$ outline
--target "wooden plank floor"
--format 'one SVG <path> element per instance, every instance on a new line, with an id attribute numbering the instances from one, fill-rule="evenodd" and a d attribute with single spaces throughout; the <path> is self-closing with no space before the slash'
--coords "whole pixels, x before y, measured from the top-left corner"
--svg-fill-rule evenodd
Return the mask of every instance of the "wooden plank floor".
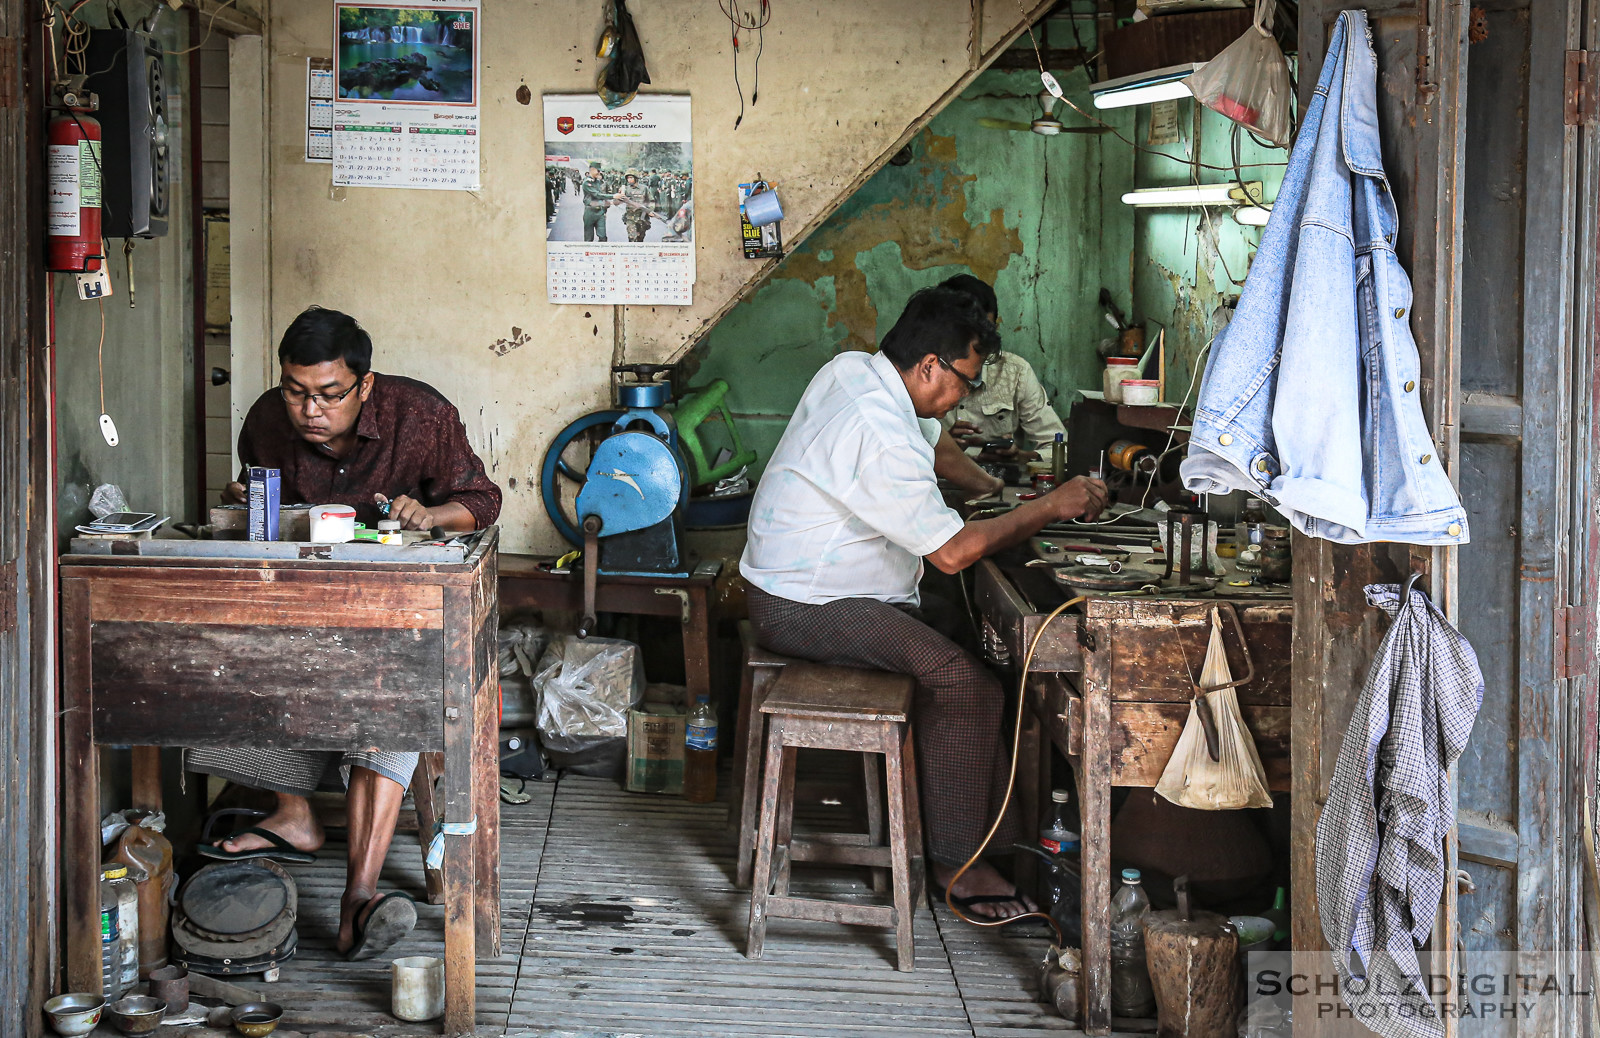
<path id="1" fill-rule="evenodd" d="M 725 802 L 695 806 L 676 798 L 626 794 L 612 781 L 572 776 L 556 784 L 529 784 L 530 804 L 502 806 L 503 955 L 479 962 L 478 1021 L 480 1034 L 535 1038 L 586 1038 L 763 1036 L 805 1038 L 918 1034 L 967 1038 L 1029 1038 L 1077 1033 L 1036 998 L 1035 969 L 1046 943 L 1040 932 L 989 931 L 964 925 L 942 905 L 918 907 L 915 972 L 896 972 L 891 932 L 793 920 L 772 921 L 762 961 L 743 956 L 749 894 L 734 887 L 733 842 Z M 301 898 L 300 953 L 273 986 L 244 981 L 287 1007 L 283 1031 L 436 1035 L 436 1025 L 403 1025 L 388 1015 L 388 960 L 402 955 L 442 953 L 442 908 L 420 905 L 418 930 L 377 960 L 347 964 L 332 951 L 338 897 L 344 885 L 343 845 L 330 839 L 314 866 L 293 867 Z M 842 899 L 875 900 L 863 870 L 820 870 L 801 866 L 795 871 L 794 890 Z M 399 834 L 386 864 L 382 886 L 422 894 L 421 862 L 414 835 Z M 853 809 L 805 784 L 813 801 L 797 809 L 796 830 L 848 828 Z"/>

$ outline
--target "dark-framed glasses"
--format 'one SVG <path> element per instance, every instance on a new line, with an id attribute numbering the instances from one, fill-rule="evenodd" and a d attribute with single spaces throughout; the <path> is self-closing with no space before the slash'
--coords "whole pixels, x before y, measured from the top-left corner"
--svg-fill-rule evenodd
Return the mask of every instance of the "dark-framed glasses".
<path id="1" fill-rule="evenodd" d="M 360 386 L 362 380 L 358 378 L 356 382 L 339 394 L 331 395 L 316 393 L 308 393 L 302 390 L 282 385 L 278 387 L 281 396 L 290 407 L 301 408 L 308 400 L 320 409 L 329 409 L 341 403 Z"/>
<path id="2" fill-rule="evenodd" d="M 935 354 L 938 363 L 957 376 L 965 385 L 969 393 L 974 393 L 982 389 L 985 383 L 981 375 L 975 378 L 970 378 L 966 376 L 949 362 Z"/>

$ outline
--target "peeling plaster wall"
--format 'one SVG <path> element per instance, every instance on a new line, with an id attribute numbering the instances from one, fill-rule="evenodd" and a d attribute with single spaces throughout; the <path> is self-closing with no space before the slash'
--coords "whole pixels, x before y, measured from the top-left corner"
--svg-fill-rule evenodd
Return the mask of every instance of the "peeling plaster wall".
<path id="1" fill-rule="evenodd" d="M 736 306 L 692 352 L 696 385 L 723 377 L 733 386 L 728 399 L 745 439 L 766 460 L 809 379 L 828 359 L 845 349 L 871 350 L 893 324 L 909 294 L 959 273 L 972 273 L 997 288 L 1005 348 L 1028 359 L 1059 410 L 1065 413 L 1079 388 L 1098 388 L 1101 368 L 1094 347 L 1109 332 L 1096 301 L 1101 285 L 1110 287 L 1127 310 L 1134 225 L 1131 212 L 1118 200 L 1132 178 L 1131 150 L 1107 135 L 1064 134 L 1053 138 L 980 126 L 983 116 L 1025 122 L 1037 116 L 1038 73 L 991 71 L 983 74 L 914 140 L 912 163 L 882 169 L 781 263 L 749 299 Z M 1088 79 L 1081 70 L 1061 76 L 1070 98 L 1088 111 Z M 1104 113 L 1126 133 L 1133 119 L 1128 113 Z M 1081 117 L 1062 111 L 1067 126 L 1085 125 Z"/>
<path id="2" fill-rule="evenodd" d="M 759 172 L 781 184 L 789 226 L 798 232 L 817 220 L 877 160 L 972 67 L 972 0 L 867 0 L 775 5 L 761 66 L 760 99 L 737 130 L 729 27 L 715 5 L 685 0 L 642 5 L 632 12 L 646 48 L 654 90 L 690 94 L 694 100 L 694 163 L 698 193 L 696 302 L 687 308 L 553 306 L 545 298 L 541 93 L 592 90 L 602 6 L 597 0 L 558 0 L 540 5 L 486 0 L 484 7 L 482 190 L 472 193 L 330 188 L 329 167 L 301 161 L 306 58 L 332 54 L 331 6 L 322 0 L 280 0 L 270 5 L 268 31 L 270 262 L 266 287 L 273 341 L 298 311 L 314 302 L 354 314 L 373 334 L 377 369 L 426 379 L 458 405 L 474 446 L 505 491 L 502 547 L 509 551 L 554 551 L 562 544 L 544 516 L 536 479 L 545 446 L 568 421 L 608 403 L 608 369 L 614 359 L 655 360 L 681 355 L 763 268 L 740 256 L 733 184 Z M 1018 4 L 983 0 L 984 38 L 999 43 L 1023 21 Z M 516 338 L 515 327 L 530 339 L 501 353 L 495 344 Z M 235 360 L 271 370 L 271 356 Z M 742 65 L 748 97 L 751 65 Z M 525 84 L 532 103 L 516 100 Z"/>
<path id="3" fill-rule="evenodd" d="M 1230 209 L 1134 209 L 1119 200 L 1129 189 L 1231 180 L 1233 123 L 1191 101 L 1179 102 L 1180 141 L 1139 152 L 1112 136 L 1062 136 L 1053 139 L 980 127 L 982 116 L 1025 121 L 1037 114 L 1034 72 L 985 72 L 918 136 L 911 165 L 883 168 L 787 257 L 697 345 L 690 357 L 697 386 L 722 377 L 733 387 L 728 398 L 746 443 L 768 458 L 812 374 L 841 349 L 874 350 L 910 293 L 958 273 L 972 273 L 996 286 L 1005 347 L 1030 361 L 1063 417 L 1081 389 L 1100 389 L 1102 367 L 1094 348 L 1109 332 L 1096 299 L 1101 286 L 1110 288 L 1119 307 L 1153 337 L 1166 328 L 1169 400 L 1181 400 L 1193 373 L 1196 356 L 1223 325 L 1247 272 L 1262 231 L 1237 225 Z M 1243 180 L 1263 180 L 1266 200 L 1276 198 L 1286 152 L 1257 145 L 1245 134 L 1238 149 Z M 1096 112 L 1132 140 L 1148 148 L 1150 107 Z M 1089 110 L 1088 80 L 1081 69 L 1062 79 L 1074 102 Z M 1084 120 L 1062 111 L 1067 126 Z M 1197 168 L 1195 161 L 1229 170 Z"/>

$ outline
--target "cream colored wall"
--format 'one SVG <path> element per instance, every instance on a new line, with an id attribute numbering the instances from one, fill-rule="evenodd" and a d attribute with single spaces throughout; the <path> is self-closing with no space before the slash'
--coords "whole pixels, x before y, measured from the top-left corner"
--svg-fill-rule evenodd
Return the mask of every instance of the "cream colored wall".
<path id="1" fill-rule="evenodd" d="M 266 33 L 268 284 L 243 288 L 261 299 L 271 325 L 253 365 L 268 377 L 276 334 L 305 306 L 314 303 L 350 311 L 374 334 L 377 369 L 425 379 L 457 404 L 474 445 L 505 492 L 502 547 L 509 551 L 551 552 L 563 544 L 548 524 L 538 494 L 538 469 L 547 442 L 570 420 L 608 403 L 608 368 L 618 356 L 634 361 L 676 358 L 768 267 L 740 256 L 732 185 L 759 172 L 778 184 L 791 240 L 817 224 L 969 75 L 974 64 L 972 0 L 826 0 L 774 3 L 761 64 L 760 98 L 738 129 L 728 25 L 712 2 L 681 0 L 633 5 L 656 91 L 692 95 L 697 206 L 697 279 L 692 307 L 613 307 L 553 306 L 545 298 L 541 93 L 592 90 L 596 69 L 592 51 L 602 12 L 600 0 L 484 1 L 481 191 L 470 193 L 331 188 L 329 167 L 301 161 L 306 58 L 332 55 L 331 5 L 325 0 L 276 0 Z M 983 51 L 1002 44 L 1022 23 L 1018 4 L 984 0 Z M 501 356 L 490 348 L 517 328 L 531 333 L 532 341 Z M 751 63 L 745 58 L 740 73 L 749 97 Z M 524 83 L 533 97 L 527 106 L 515 98 Z M 235 369 L 251 366 L 252 358 L 235 356 Z"/>

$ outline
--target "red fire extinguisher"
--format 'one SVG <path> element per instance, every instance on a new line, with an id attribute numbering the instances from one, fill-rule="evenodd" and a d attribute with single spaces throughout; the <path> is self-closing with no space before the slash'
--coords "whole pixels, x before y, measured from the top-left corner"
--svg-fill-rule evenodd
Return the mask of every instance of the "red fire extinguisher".
<path id="1" fill-rule="evenodd" d="M 48 187 L 47 228 L 47 271 L 85 273 L 100 270 L 104 258 L 102 244 L 102 132 L 100 123 L 83 109 L 73 109 L 50 119 L 47 133 L 47 175 Z"/>

